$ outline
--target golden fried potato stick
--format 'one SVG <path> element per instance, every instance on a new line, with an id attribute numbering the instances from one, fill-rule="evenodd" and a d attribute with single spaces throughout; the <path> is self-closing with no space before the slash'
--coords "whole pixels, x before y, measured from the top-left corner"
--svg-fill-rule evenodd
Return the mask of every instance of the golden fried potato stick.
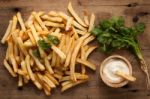
<path id="1" fill-rule="evenodd" d="M 79 22 L 82 26 L 87 27 L 87 26 L 80 18 L 76 13 L 73 8 L 71 2 L 69 2 L 68 7 L 68 9 L 71 14 L 78 22 L 78 24 Z"/>
<path id="2" fill-rule="evenodd" d="M 9 22 L 9 24 L 3 37 L 1 40 L 1 42 L 3 45 L 6 41 L 11 32 L 12 25 L 13 23 L 11 19 Z"/>
<path id="3" fill-rule="evenodd" d="M 44 21 L 44 24 L 47 26 L 54 27 L 58 27 L 62 28 L 66 26 L 62 23 L 57 23 L 48 21 Z"/>
<path id="4" fill-rule="evenodd" d="M 25 56 L 28 55 L 27 49 L 25 47 L 21 38 L 22 37 L 17 37 L 17 41 L 21 51 L 22 51 Z"/>
<path id="5" fill-rule="evenodd" d="M 45 74 L 55 85 L 59 85 L 59 82 L 52 76 L 54 75 L 52 75 L 47 72 Z"/>
<path id="6" fill-rule="evenodd" d="M 32 14 L 35 18 L 42 28 L 44 30 L 48 31 L 47 27 L 45 25 L 39 16 L 36 12 L 32 12 Z"/>
<path id="7" fill-rule="evenodd" d="M 34 56 L 31 49 L 29 49 L 29 54 L 31 55 L 35 62 L 38 68 L 42 71 L 46 70 L 45 69 L 44 65 Z"/>
<path id="8" fill-rule="evenodd" d="M 86 39 L 90 34 L 89 33 L 81 37 L 78 41 L 74 50 L 72 54 L 73 57 L 71 59 L 70 69 L 71 75 L 71 79 L 74 81 L 76 81 L 76 78 L 74 73 L 75 71 L 75 66 L 76 58 L 80 49 L 82 44 L 85 38 Z"/>
<path id="9" fill-rule="evenodd" d="M 47 76 L 43 76 L 43 81 L 48 84 L 51 88 L 55 88 L 56 86 Z"/>
<path id="10" fill-rule="evenodd" d="M 39 39 L 39 37 L 36 31 L 34 26 L 32 25 L 28 26 L 30 27 L 32 34 L 36 42 L 37 43 Z"/>
<path id="11" fill-rule="evenodd" d="M 55 50 L 55 54 L 56 52 L 58 56 L 64 61 L 66 59 L 66 55 L 59 49 L 54 45 L 51 46 L 53 47 L 51 47 L 54 52 Z"/>
<path id="12" fill-rule="evenodd" d="M 3 61 L 5 67 L 12 76 L 13 77 L 17 77 L 17 75 L 16 74 L 8 63 L 6 59 L 4 59 L 4 63 Z"/>
<path id="13" fill-rule="evenodd" d="M 23 85 L 23 77 L 20 75 L 19 74 L 18 81 L 18 87 L 22 87 Z"/>
<path id="14" fill-rule="evenodd" d="M 67 85 L 71 83 L 71 81 L 64 81 L 66 82 L 62 82 L 61 85 L 62 86 L 63 86 Z"/>
<path id="15" fill-rule="evenodd" d="M 18 20 L 16 16 L 13 16 L 12 24 L 11 33 L 16 30 L 17 22 Z"/>
<path id="16" fill-rule="evenodd" d="M 78 58 L 75 60 L 79 63 L 83 64 L 93 70 L 96 70 L 96 66 L 90 62 L 86 60 L 83 60 L 79 58 Z"/>
<path id="17" fill-rule="evenodd" d="M 31 31 L 27 32 L 32 43 L 34 46 L 36 43 L 36 42 L 31 32 L 29 32 Z"/>
<path id="18" fill-rule="evenodd" d="M 54 72 L 50 64 L 48 59 L 47 58 L 46 56 L 44 59 L 45 65 L 45 66 L 47 70 L 50 74 L 53 74 Z"/>
<path id="19" fill-rule="evenodd" d="M 76 75 L 76 78 L 79 80 L 84 80 L 88 79 L 88 76 L 84 74 L 79 74 L 81 75 Z M 63 82 L 66 81 L 71 80 L 70 77 L 71 76 L 66 76 L 62 77 L 59 81 L 59 82 Z"/>
<path id="20" fill-rule="evenodd" d="M 60 17 L 52 17 L 47 15 L 43 15 L 41 18 L 44 20 L 46 20 L 54 22 L 62 22 L 64 20 Z"/>
<path id="21" fill-rule="evenodd" d="M 51 11 L 47 14 L 50 16 L 56 17 L 59 16 L 57 12 L 53 11 Z"/>
<path id="22" fill-rule="evenodd" d="M 62 87 L 61 92 L 63 92 L 69 89 L 70 89 L 70 88 L 82 83 L 86 82 L 88 80 L 80 80 L 76 82 L 72 82 L 68 84 L 66 84 L 66 85 Z"/>
<path id="23" fill-rule="evenodd" d="M 18 12 L 17 15 L 18 20 L 20 24 L 22 30 L 25 31 L 26 31 L 26 28 L 23 20 L 20 12 Z"/>
<path id="24" fill-rule="evenodd" d="M 97 47 L 98 46 L 94 46 L 92 47 L 91 47 L 86 51 L 85 56 L 87 59 L 91 52 L 93 52 Z"/>
<path id="25" fill-rule="evenodd" d="M 96 38 L 92 35 L 90 36 L 86 39 L 84 40 L 83 45 L 84 47 L 86 45 L 95 39 Z"/>
<path id="26" fill-rule="evenodd" d="M 35 81 L 35 78 L 32 70 L 30 64 L 30 56 L 28 54 L 25 59 L 25 61 L 28 73 L 30 77 L 33 82 Z"/>
<path id="27" fill-rule="evenodd" d="M 8 41 L 8 44 L 11 50 L 9 50 L 9 58 L 11 61 L 11 63 L 13 67 L 14 72 L 17 73 L 18 69 L 18 66 L 14 56 L 13 50 L 14 46 L 12 42 L 10 41 Z"/>
<path id="28" fill-rule="evenodd" d="M 87 26 L 89 26 L 89 18 L 87 12 L 88 11 L 84 11 L 84 21 Z"/>
<path id="29" fill-rule="evenodd" d="M 89 25 L 88 33 L 89 32 L 93 29 L 94 26 L 95 16 L 92 12 Z"/>
<path id="30" fill-rule="evenodd" d="M 43 31 L 40 25 L 35 21 L 34 20 L 33 24 L 37 32 L 39 32 Z"/>

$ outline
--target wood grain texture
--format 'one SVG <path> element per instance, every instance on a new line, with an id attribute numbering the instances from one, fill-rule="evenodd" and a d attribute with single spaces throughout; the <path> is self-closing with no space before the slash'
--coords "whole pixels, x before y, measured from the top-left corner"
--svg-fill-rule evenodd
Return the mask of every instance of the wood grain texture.
<path id="1" fill-rule="evenodd" d="M 3 60 L 5 55 L 6 45 L 0 44 L 0 81 L 0 99 L 56 99 L 150 99 L 150 92 L 146 90 L 146 85 L 145 76 L 142 72 L 139 64 L 133 54 L 126 50 L 122 50 L 112 53 L 117 54 L 127 57 L 126 58 L 130 61 L 133 66 L 133 74 L 138 80 L 134 83 L 130 83 L 126 86 L 122 88 L 114 89 L 106 86 L 102 81 L 99 76 L 99 65 L 108 55 L 101 53 L 97 51 L 91 54 L 89 60 L 97 65 L 97 69 L 96 72 L 91 72 L 93 71 L 88 70 L 89 75 L 90 73 L 90 78 L 88 82 L 84 84 L 82 84 L 63 93 L 60 92 L 60 88 L 55 89 L 50 97 L 45 96 L 44 92 L 39 91 L 34 85 L 30 84 L 24 86 L 23 90 L 17 90 L 17 78 L 12 78 L 6 70 L 3 65 Z M 88 13 L 94 12 L 98 21 L 97 23 L 103 19 L 108 18 L 114 15 L 118 16 L 122 16 L 126 18 L 126 24 L 129 26 L 133 24 L 133 21 L 144 22 L 146 26 L 145 32 L 138 37 L 139 38 L 142 51 L 148 66 L 150 66 L 150 31 L 150 0 L 72 0 L 74 8 L 81 16 L 83 15 L 82 11 L 86 10 L 90 12 Z M 4 34 L 7 27 L 9 21 L 16 12 L 19 11 L 22 13 L 24 18 L 27 18 L 28 16 L 33 10 L 38 11 L 45 11 L 47 12 L 51 10 L 62 11 L 67 12 L 67 8 L 68 0 L 0 0 L 0 40 Z"/>

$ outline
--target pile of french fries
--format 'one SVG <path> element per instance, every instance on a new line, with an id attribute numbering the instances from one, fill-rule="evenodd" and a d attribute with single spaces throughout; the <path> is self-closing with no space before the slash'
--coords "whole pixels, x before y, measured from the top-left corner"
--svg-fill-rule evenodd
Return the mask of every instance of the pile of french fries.
<path id="1" fill-rule="evenodd" d="M 18 77 L 18 87 L 22 87 L 30 81 L 40 90 L 44 90 L 46 95 L 51 95 L 51 90 L 60 84 L 62 87 L 62 92 L 74 86 L 84 82 L 89 78 L 86 72 L 86 67 L 91 68 L 89 69 L 95 70 L 96 66 L 92 63 L 87 60 L 90 53 L 96 49 L 96 46 L 87 45 L 96 38 L 90 34 L 90 32 L 94 25 L 95 16 L 92 13 L 90 17 L 87 13 L 84 16 L 84 20 L 81 19 L 74 10 L 72 6 L 71 1 L 68 5 L 68 9 L 70 16 L 62 12 L 51 11 L 47 14 L 41 11 L 37 12 L 33 12 L 29 17 L 25 23 L 20 12 L 13 16 L 12 20 L 10 20 L 6 32 L 1 41 L 3 44 L 7 43 L 8 47 L 6 51 L 6 56 L 4 60 L 4 65 L 5 67 L 13 77 Z M 41 48 L 38 44 L 38 40 L 44 39 L 48 34 L 52 35 L 58 38 L 61 42 L 57 45 L 52 45 L 50 49 L 46 51 Z M 36 47 L 40 53 L 40 58 L 36 57 L 33 52 Z M 79 64 L 81 68 L 78 72 L 76 69 L 76 65 Z"/>

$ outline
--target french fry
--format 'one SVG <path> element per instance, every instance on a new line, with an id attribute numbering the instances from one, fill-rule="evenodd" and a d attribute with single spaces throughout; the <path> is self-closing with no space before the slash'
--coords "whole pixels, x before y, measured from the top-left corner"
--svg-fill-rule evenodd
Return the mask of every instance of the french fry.
<path id="1" fill-rule="evenodd" d="M 5 67 L 12 76 L 14 77 L 18 76 L 16 74 L 8 63 L 6 59 L 4 59 L 4 65 Z"/>
<path id="2" fill-rule="evenodd" d="M 25 47 L 21 38 L 22 37 L 17 37 L 18 44 L 21 50 L 25 56 L 28 55 L 27 49 Z"/>
<path id="3" fill-rule="evenodd" d="M 88 62 L 88 61 L 77 58 L 76 61 L 79 63 L 83 64 L 93 70 L 96 70 L 96 66 L 90 62 Z"/>
<path id="4" fill-rule="evenodd" d="M 53 51 L 55 51 L 60 58 L 64 61 L 66 59 L 66 55 L 59 49 L 54 45 L 51 46 L 53 47 L 51 47 Z"/>
<path id="5" fill-rule="evenodd" d="M 66 82 L 62 82 L 61 85 L 63 86 L 67 85 L 71 83 L 71 81 L 64 81 Z"/>
<path id="6" fill-rule="evenodd" d="M 32 34 L 36 42 L 37 43 L 39 39 L 39 37 L 36 31 L 34 26 L 32 25 L 28 26 L 30 27 Z"/>
<path id="7" fill-rule="evenodd" d="M 94 26 L 95 16 L 92 12 L 89 25 L 88 33 L 89 32 L 93 29 Z"/>
<path id="8" fill-rule="evenodd" d="M 34 46 L 30 39 L 26 41 L 25 41 L 23 45 L 27 48 L 32 47 Z"/>
<path id="9" fill-rule="evenodd" d="M 56 85 L 59 85 L 58 81 L 51 75 L 50 74 L 46 72 L 46 76 Z"/>
<path id="10" fill-rule="evenodd" d="M 9 50 L 9 57 L 11 61 L 11 63 L 13 67 L 14 72 L 17 73 L 18 67 L 17 63 L 14 56 L 13 50 L 14 46 L 12 42 L 10 40 L 8 43 L 10 47 L 11 50 Z"/>
<path id="11" fill-rule="evenodd" d="M 37 44 L 36 43 L 36 42 L 31 32 L 28 32 L 28 34 L 33 45 Z"/>
<path id="12" fill-rule="evenodd" d="M 50 74 L 53 74 L 54 72 L 52 69 L 48 59 L 46 58 L 48 57 L 45 57 L 44 62 L 45 62 L 45 66 L 47 70 Z"/>
<path id="13" fill-rule="evenodd" d="M 84 47 L 86 45 L 95 39 L 95 37 L 91 35 L 92 36 L 90 36 L 86 39 L 84 40 L 83 45 Z"/>
<path id="14" fill-rule="evenodd" d="M 61 23 L 57 23 L 48 21 L 44 21 L 45 25 L 47 26 L 54 27 L 58 27 L 63 28 L 65 25 Z"/>
<path id="15" fill-rule="evenodd" d="M 88 15 L 86 11 L 84 11 L 84 21 L 87 26 L 89 26 L 89 24 Z"/>
<path id="16" fill-rule="evenodd" d="M 16 16 L 13 16 L 12 24 L 11 33 L 15 31 L 16 29 L 17 24 L 17 20 L 18 20 Z"/>
<path id="17" fill-rule="evenodd" d="M 62 87 L 61 92 L 63 92 L 69 89 L 70 89 L 70 88 L 82 83 L 86 82 L 88 80 L 78 80 L 80 81 L 70 83 Z"/>
<path id="18" fill-rule="evenodd" d="M 28 54 L 25 59 L 25 61 L 28 73 L 30 77 L 33 82 L 35 81 L 35 79 L 32 69 L 31 71 L 30 62 L 30 56 Z"/>
<path id="19" fill-rule="evenodd" d="M 9 22 L 9 24 L 3 37 L 1 41 L 1 42 L 3 45 L 6 41 L 11 32 L 12 25 L 13 23 L 11 19 Z"/>
<path id="20" fill-rule="evenodd" d="M 65 29 L 67 31 L 70 29 L 73 21 L 73 18 L 71 17 L 70 16 L 67 20 L 67 21 Z"/>
<path id="21" fill-rule="evenodd" d="M 97 47 L 98 46 L 95 46 L 91 47 L 86 51 L 85 56 L 87 59 L 89 55 L 89 54 L 94 51 Z"/>
<path id="22" fill-rule="evenodd" d="M 23 31 L 26 31 L 25 24 L 24 23 L 20 12 L 18 12 L 17 15 L 18 20 Z"/>
<path id="23" fill-rule="evenodd" d="M 30 48 L 29 53 L 31 55 L 39 69 L 42 71 L 46 70 L 45 69 L 44 65 L 40 63 L 40 61 L 32 54 L 32 50 Z"/>
<path id="24" fill-rule="evenodd" d="M 54 11 L 51 11 L 47 14 L 50 16 L 57 17 L 58 15 L 58 13 Z"/>
<path id="25" fill-rule="evenodd" d="M 39 24 L 35 21 L 33 23 L 36 30 L 37 31 L 39 32 L 43 30 L 42 29 Z"/>
<path id="26" fill-rule="evenodd" d="M 75 21 L 73 19 L 73 24 L 72 22 L 73 26 L 74 26 L 79 29 L 86 32 L 88 30 L 82 26 Z"/>
<path id="27" fill-rule="evenodd" d="M 85 60 L 86 56 L 85 58 L 85 50 L 83 46 L 81 48 L 81 59 Z M 82 64 L 81 66 L 82 74 L 85 74 L 86 70 L 84 65 Z"/>
<path id="28" fill-rule="evenodd" d="M 20 75 L 19 74 L 18 81 L 18 87 L 22 87 L 23 85 L 23 77 Z"/>
<path id="29" fill-rule="evenodd" d="M 32 14 L 35 18 L 42 28 L 43 29 L 47 31 L 48 29 L 47 28 L 39 16 L 36 12 L 32 12 Z"/>
<path id="30" fill-rule="evenodd" d="M 78 24 L 79 22 L 82 26 L 87 27 L 87 26 L 80 18 L 76 13 L 73 8 L 71 2 L 69 2 L 68 7 L 68 9 L 71 14 L 78 22 Z"/>
<path id="31" fill-rule="evenodd" d="M 47 15 L 43 15 L 41 18 L 45 20 L 51 21 L 54 22 L 62 22 L 64 20 L 60 17 L 52 17 Z"/>
<path id="32" fill-rule="evenodd" d="M 58 79 L 61 79 L 62 77 L 62 75 L 57 74 L 53 74 L 54 77 Z"/>
<path id="33" fill-rule="evenodd" d="M 72 55 L 73 57 L 71 59 L 70 69 L 71 75 L 71 79 L 74 81 L 76 81 L 76 78 L 74 73 L 75 71 L 75 63 L 77 55 L 82 44 L 84 40 L 85 39 L 91 34 L 87 34 L 83 36 L 78 40 L 78 41 Z"/>
<path id="34" fill-rule="evenodd" d="M 76 32 L 81 35 L 85 35 L 86 33 L 87 32 L 77 29 L 75 29 Z"/>
<path id="35" fill-rule="evenodd" d="M 47 76 L 43 76 L 43 81 L 48 84 L 51 88 L 55 88 L 56 86 Z"/>

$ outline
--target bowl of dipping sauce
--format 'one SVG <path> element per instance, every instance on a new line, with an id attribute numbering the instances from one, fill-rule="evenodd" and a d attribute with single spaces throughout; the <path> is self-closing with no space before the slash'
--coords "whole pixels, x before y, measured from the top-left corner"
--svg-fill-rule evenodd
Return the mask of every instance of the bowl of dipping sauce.
<path id="1" fill-rule="evenodd" d="M 100 68 L 100 75 L 104 83 L 109 86 L 115 88 L 123 87 L 125 85 L 130 81 L 134 81 L 137 79 L 133 77 L 132 74 L 132 67 L 129 61 L 125 58 L 119 55 L 113 55 L 107 58 L 101 63 Z"/>

